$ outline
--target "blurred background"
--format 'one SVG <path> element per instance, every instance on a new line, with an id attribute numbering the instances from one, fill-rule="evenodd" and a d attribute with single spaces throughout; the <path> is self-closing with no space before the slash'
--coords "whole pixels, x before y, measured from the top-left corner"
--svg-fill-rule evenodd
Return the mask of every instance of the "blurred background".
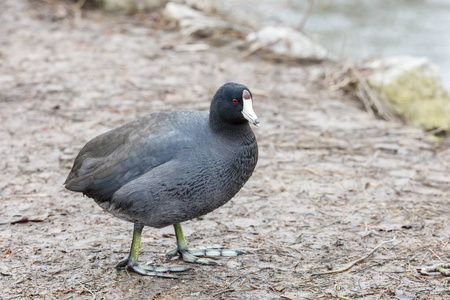
<path id="1" fill-rule="evenodd" d="M 450 56 L 448 55 L 450 47 L 450 1 L 446 0 L 292 0 L 277 1 L 265 0 L 230 0 L 220 2 L 224 9 L 242 18 L 247 17 L 251 23 L 266 25 L 284 25 L 302 30 L 309 36 L 335 54 L 342 58 L 361 59 L 399 55 L 425 56 L 439 66 L 446 89 L 450 91 Z"/>

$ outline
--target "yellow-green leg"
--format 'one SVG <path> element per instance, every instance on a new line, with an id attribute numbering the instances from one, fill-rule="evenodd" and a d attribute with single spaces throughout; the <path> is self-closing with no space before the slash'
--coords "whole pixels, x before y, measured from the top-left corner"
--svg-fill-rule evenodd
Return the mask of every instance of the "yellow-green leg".
<path id="1" fill-rule="evenodd" d="M 213 245 L 204 247 L 194 248 L 188 248 L 181 226 L 181 224 L 174 224 L 174 226 L 177 242 L 177 248 L 170 251 L 166 254 L 166 257 L 172 257 L 180 254 L 184 262 L 203 264 L 208 265 L 215 265 L 219 263 L 212 259 L 206 258 L 206 257 L 229 256 L 235 256 L 246 253 L 244 251 L 236 250 L 232 250 L 224 249 L 224 245 Z"/>
<path id="2" fill-rule="evenodd" d="M 121 269 L 126 268 L 127 270 L 135 272 L 142 275 L 163 277 L 168 278 L 179 278 L 178 276 L 167 273 L 169 272 L 181 272 L 186 271 L 192 269 L 188 267 L 156 267 L 150 266 L 146 264 L 138 264 L 139 249 L 140 245 L 142 231 L 144 226 L 140 224 L 134 224 L 133 238 L 130 252 L 129 257 L 123 260 L 116 265 L 116 269 Z"/>

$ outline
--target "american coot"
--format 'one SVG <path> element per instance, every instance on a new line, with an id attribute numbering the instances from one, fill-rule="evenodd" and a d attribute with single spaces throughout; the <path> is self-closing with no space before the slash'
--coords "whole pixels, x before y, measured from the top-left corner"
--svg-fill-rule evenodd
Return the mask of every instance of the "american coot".
<path id="1" fill-rule="evenodd" d="M 95 200 L 100 207 L 118 218 L 134 223 L 133 239 L 129 257 L 118 264 L 116 268 L 126 268 L 139 274 L 175 278 L 169 272 L 185 271 L 191 268 L 177 267 L 158 268 L 137 263 L 142 229 L 146 226 L 160 228 L 174 224 L 178 248 L 166 254 L 170 256 L 180 254 L 184 261 L 192 263 L 209 264 L 216 264 L 215 260 L 207 258 L 207 256 L 237 256 L 243 251 L 226 250 L 220 245 L 191 249 L 187 247 L 180 223 L 208 213 L 225 204 L 239 191 L 252 174 L 257 162 L 258 154 L 257 142 L 248 122 L 259 127 L 259 121 L 252 107 L 252 94 L 246 86 L 235 83 L 226 83 L 218 89 L 211 102 L 210 113 L 197 111 L 180 111 L 153 113 L 98 136 L 85 145 L 76 158 L 72 169 L 65 182 L 65 187 L 69 190 L 82 193 Z"/>

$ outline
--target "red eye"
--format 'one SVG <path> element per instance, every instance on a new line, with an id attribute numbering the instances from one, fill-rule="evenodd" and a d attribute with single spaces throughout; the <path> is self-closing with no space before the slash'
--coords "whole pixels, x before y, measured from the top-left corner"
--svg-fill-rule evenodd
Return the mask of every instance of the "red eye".
<path id="1" fill-rule="evenodd" d="M 238 103 L 238 100 L 236 99 L 231 100 L 234 102 L 232 103 L 236 103 L 234 104 Z"/>

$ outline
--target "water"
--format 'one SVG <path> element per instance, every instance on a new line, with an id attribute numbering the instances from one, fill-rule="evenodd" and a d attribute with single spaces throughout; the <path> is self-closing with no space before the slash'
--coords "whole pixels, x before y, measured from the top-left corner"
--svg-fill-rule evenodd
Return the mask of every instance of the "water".
<path id="1" fill-rule="evenodd" d="M 426 56 L 439 67 L 447 90 L 450 90 L 450 0 L 314 0 L 311 12 L 303 29 L 305 33 L 337 55 L 343 58 L 361 59 L 399 55 Z M 253 22 L 265 25 L 286 25 L 292 27 L 298 27 L 308 6 L 309 0 L 286 0 L 282 1 L 260 0 L 230 0 L 223 3 L 224 8 L 246 17 Z"/>

